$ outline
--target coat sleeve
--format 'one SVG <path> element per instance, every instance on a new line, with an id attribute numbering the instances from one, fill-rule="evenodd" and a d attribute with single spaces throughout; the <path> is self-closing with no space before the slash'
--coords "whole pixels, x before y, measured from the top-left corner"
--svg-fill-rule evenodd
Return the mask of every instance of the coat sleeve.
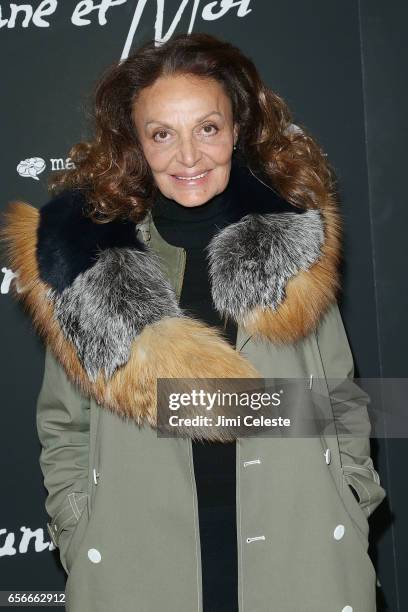
<path id="1" fill-rule="evenodd" d="M 367 409 L 370 399 L 369 395 L 354 382 L 354 361 L 340 312 L 336 301 L 329 309 L 323 318 L 317 330 L 316 337 L 328 386 L 331 404 L 336 428 L 340 454 L 341 468 L 345 482 L 354 490 L 358 497 L 357 501 L 368 518 L 385 498 L 386 494 L 380 483 L 380 478 L 372 463 L 370 443 L 371 423 Z"/>
<path id="2" fill-rule="evenodd" d="M 39 460 L 44 479 L 44 485 L 48 492 L 45 504 L 46 510 L 51 519 L 46 527 L 55 546 L 60 548 L 60 558 L 65 568 L 62 552 L 69 543 L 70 535 L 78 522 L 83 511 L 87 512 L 88 490 L 90 406 L 90 401 L 78 391 L 68 379 L 63 368 L 55 358 L 48 347 L 46 347 L 43 379 L 36 407 L 36 424 L 39 439 L 42 447 Z"/>

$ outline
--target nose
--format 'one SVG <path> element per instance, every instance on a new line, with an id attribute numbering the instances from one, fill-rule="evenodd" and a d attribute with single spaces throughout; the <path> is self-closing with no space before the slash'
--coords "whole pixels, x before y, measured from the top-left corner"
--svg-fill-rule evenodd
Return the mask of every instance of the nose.
<path id="1" fill-rule="evenodd" d="M 188 167 L 194 167 L 201 158 L 201 153 L 198 147 L 193 138 L 189 136 L 186 136 L 181 139 L 180 144 L 177 155 L 177 161 Z"/>

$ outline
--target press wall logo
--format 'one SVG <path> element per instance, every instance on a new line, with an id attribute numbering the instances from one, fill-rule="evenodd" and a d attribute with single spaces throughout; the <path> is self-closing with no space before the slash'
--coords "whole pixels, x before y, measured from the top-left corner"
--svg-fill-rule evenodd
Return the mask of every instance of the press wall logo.
<path id="1" fill-rule="evenodd" d="M 10 286 L 13 279 L 15 279 L 16 287 L 17 292 L 20 293 L 22 289 L 21 288 L 18 282 L 18 274 L 11 269 L 4 266 L 0 269 L 4 276 L 3 277 L 0 284 L 0 294 L 8 294 L 10 290 Z"/>
<path id="2" fill-rule="evenodd" d="M 146 6 L 155 6 L 156 12 L 154 23 L 154 37 L 157 45 L 161 44 L 170 39 L 182 19 L 187 17 L 189 23 L 187 33 L 191 34 L 198 19 L 199 29 L 203 28 L 203 22 L 211 22 L 221 19 L 229 13 L 239 18 L 244 18 L 253 11 L 250 7 L 251 0 L 182 0 L 178 2 L 173 0 L 81 0 L 76 3 L 72 3 L 71 24 L 77 27 L 85 27 L 95 24 L 106 26 L 112 14 L 125 4 L 132 5 L 125 10 L 130 17 L 127 31 L 123 31 L 124 44 L 120 60 L 127 58 L 137 35 L 141 23 Z M 4 7 L 0 6 L 0 28 L 12 29 L 33 27 L 42 28 L 49 28 L 52 23 L 52 18 L 58 8 L 58 0 L 43 0 L 39 2 L 11 3 Z M 164 32 L 164 23 L 170 23 L 168 29 Z"/>
<path id="3" fill-rule="evenodd" d="M 55 550 L 55 545 L 44 537 L 46 531 L 42 528 L 31 529 L 30 527 L 22 526 L 20 528 L 21 535 L 6 529 L 0 529 L 1 544 L 0 545 L 0 558 L 15 556 L 20 554 L 24 554 L 30 551 L 39 552 L 46 550 Z"/>
<path id="4" fill-rule="evenodd" d="M 47 165 L 46 161 L 40 157 L 30 157 L 32 158 L 27 158 L 19 162 L 17 166 L 17 173 L 23 178 L 30 178 L 39 181 L 38 175 L 42 173 L 46 169 Z M 49 163 L 50 171 L 54 171 L 65 170 L 75 168 L 75 165 L 70 158 L 62 159 L 64 158 L 50 158 Z"/>

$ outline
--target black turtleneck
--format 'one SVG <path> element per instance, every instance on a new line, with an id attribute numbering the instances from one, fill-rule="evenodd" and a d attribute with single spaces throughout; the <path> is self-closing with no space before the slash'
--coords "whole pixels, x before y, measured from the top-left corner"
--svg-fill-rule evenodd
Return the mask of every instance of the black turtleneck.
<path id="1" fill-rule="evenodd" d="M 238 612 L 237 577 L 236 488 L 236 442 L 225 443 L 193 441 L 192 443 L 200 528 L 203 592 L 203 612 Z M 235 322 L 229 319 L 225 327 L 212 302 L 205 247 L 215 233 L 230 223 L 234 218 L 231 191 L 228 186 L 222 193 L 215 196 L 202 205 L 191 207 L 184 206 L 160 193 L 155 201 L 152 213 L 157 230 L 165 241 L 186 250 L 186 263 L 180 300 L 180 306 L 185 312 L 194 314 L 209 325 L 220 328 L 229 342 L 235 347 L 237 328 Z"/>

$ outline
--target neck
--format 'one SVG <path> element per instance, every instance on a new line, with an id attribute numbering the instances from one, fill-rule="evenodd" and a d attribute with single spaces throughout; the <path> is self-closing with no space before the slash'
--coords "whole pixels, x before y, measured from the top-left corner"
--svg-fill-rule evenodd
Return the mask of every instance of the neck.
<path id="1" fill-rule="evenodd" d="M 224 191 L 214 196 L 201 205 L 193 206 L 185 206 L 159 192 L 154 203 L 152 210 L 152 214 L 155 219 L 170 219 L 177 220 L 181 222 L 191 223 L 214 219 L 227 214 L 231 204 L 230 190 L 227 185 Z"/>
<path id="2" fill-rule="evenodd" d="M 172 199 L 165 196 L 160 192 L 156 198 L 152 210 L 152 215 L 156 228 L 163 239 L 170 244 L 187 248 L 204 248 L 216 231 L 226 226 L 232 221 L 234 208 L 229 186 L 225 190 L 210 199 L 202 205 L 191 207 L 184 206 Z"/>

